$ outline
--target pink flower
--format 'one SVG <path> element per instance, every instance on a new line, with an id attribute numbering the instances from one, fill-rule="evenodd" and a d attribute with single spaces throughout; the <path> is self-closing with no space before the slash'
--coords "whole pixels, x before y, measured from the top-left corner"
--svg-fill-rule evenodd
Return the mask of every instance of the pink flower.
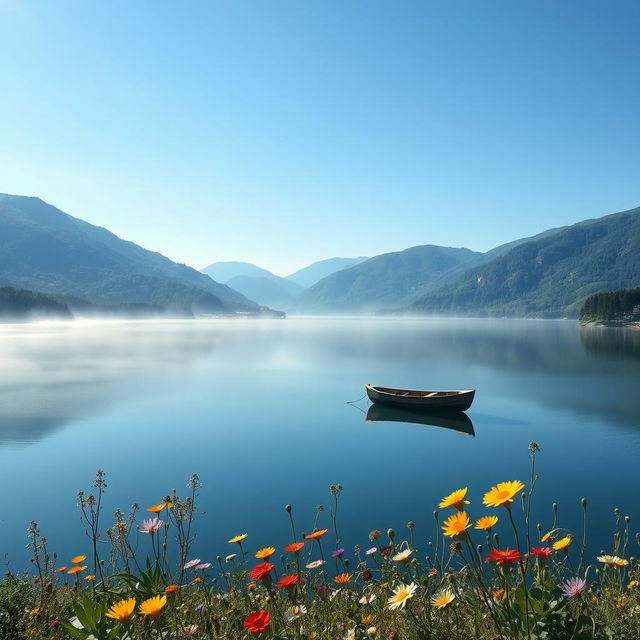
<path id="1" fill-rule="evenodd" d="M 198 570 L 205 570 L 211 567 L 212 566 L 211 563 L 207 562 L 206 563 L 198 564 L 195 568 Z"/>
<path id="2" fill-rule="evenodd" d="M 378 551 L 377 547 L 372 547 L 365 552 L 365 554 L 369 556 L 373 555 Z"/>
<path id="3" fill-rule="evenodd" d="M 183 628 L 183 632 L 187 635 L 191 635 L 195 634 L 198 630 L 199 626 L 195 624 L 191 624 L 184 627 Z"/>
<path id="4" fill-rule="evenodd" d="M 184 564 L 183 569 L 190 569 L 197 566 L 199 563 L 200 565 L 200 560 L 201 559 L 197 558 L 189 561 Z"/>
<path id="5" fill-rule="evenodd" d="M 580 578 L 573 578 L 568 580 L 562 584 L 563 595 L 568 598 L 576 597 L 580 595 L 586 590 L 587 584 L 585 580 Z"/>
<path id="6" fill-rule="evenodd" d="M 140 526 L 140 532 L 148 534 L 153 534 L 157 532 L 163 526 L 164 522 L 158 518 L 152 518 L 154 519 L 143 520 Z"/>

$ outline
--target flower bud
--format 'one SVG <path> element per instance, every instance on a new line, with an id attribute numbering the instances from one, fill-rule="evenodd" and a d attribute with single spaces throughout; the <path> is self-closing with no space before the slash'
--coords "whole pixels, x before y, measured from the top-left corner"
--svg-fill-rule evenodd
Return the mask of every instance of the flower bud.
<path id="1" fill-rule="evenodd" d="M 407 528 L 411 529 L 415 528 L 415 523 L 413 521 L 409 521 L 407 524 Z"/>
<path id="2" fill-rule="evenodd" d="M 436 521 L 438 521 L 438 511 L 436 510 L 433 511 L 433 516 Z"/>
<path id="3" fill-rule="evenodd" d="M 558 505 L 555 501 L 552 506 L 553 511 L 556 512 L 557 512 L 558 508 Z"/>
<path id="4" fill-rule="evenodd" d="M 387 534 L 390 540 L 393 542 L 395 538 L 395 531 L 391 528 L 390 527 L 387 531 Z"/>
<path id="5" fill-rule="evenodd" d="M 581 505 L 583 509 L 586 509 L 587 505 L 587 501 L 586 498 L 583 497 L 581 500 Z"/>
<path id="6" fill-rule="evenodd" d="M 292 506 L 290 504 L 286 504 L 284 508 L 285 508 L 285 511 L 290 514 L 292 511 Z"/>
<path id="7" fill-rule="evenodd" d="M 619 517 L 621 513 L 620 509 L 616 507 L 614 510 L 614 515 L 617 517 Z"/>

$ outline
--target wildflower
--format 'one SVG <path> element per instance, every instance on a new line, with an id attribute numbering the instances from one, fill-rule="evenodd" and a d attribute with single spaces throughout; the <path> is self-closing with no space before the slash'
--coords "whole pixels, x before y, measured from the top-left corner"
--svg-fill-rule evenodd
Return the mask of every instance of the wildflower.
<path id="1" fill-rule="evenodd" d="M 158 518 L 143 520 L 140 526 L 140 532 L 148 534 L 153 534 L 157 532 L 163 526 L 164 522 Z"/>
<path id="2" fill-rule="evenodd" d="M 183 569 L 185 570 L 193 568 L 197 566 L 202 561 L 198 558 L 197 558 L 190 560 L 183 565 Z"/>
<path id="3" fill-rule="evenodd" d="M 148 599 L 141 603 L 139 607 L 139 612 L 142 614 L 147 616 L 152 619 L 157 618 L 160 614 L 167 601 L 166 595 L 161 596 L 156 596 Z"/>
<path id="4" fill-rule="evenodd" d="M 443 609 L 455 599 L 455 595 L 451 589 L 446 589 L 432 596 L 431 601 L 431 605 L 439 609 Z"/>
<path id="5" fill-rule="evenodd" d="M 291 607 L 285 611 L 284 615 L 287 622 L 289 623 L 294 620 L 299 619 L 302 615 L 306 614 L 307 610 L 304 605 L 297 605 Z"/>
<path id="6" fill-rule="evenodd" d="M 96 577 L 96 575 L 94 574 L 89 574 L 84 577 L 85 582 L 86 581 L 95 581 Z"/>
<path id="7" fill-rule="evenodd" d="M 311 562 L 305 566 L 308 569 L 313 569 L 318 568 L 324 564 L 324 560 L 318 560 Z"/>
<path id="8" fill-rule="evenodd" d="M 471 526 L 471 522 L 467 514 L 463 511 L 451 515 L 447 520 L 446 519 L 442 527 L 444 535 L 450 537 L 466 535 L 465 530 Z"/>
<path id="9" fill-rule="evenodd" d="M 405 549 L 405 550 L 396 554 L 392 557 L 392 560 L 396 562 L 405 562 L 413 552 L 411 549 Z"/>
<path id="10" fill-rule="evenodd" d="M 499 483 L 491 488 L 483 497 L 483 504 L 486 506 L 492 506 L 497 507 L 503 505 L 508 507 L 517 493 L 524 488 L 524 484 L 519 481 L 510 481 Z"/>
<path id="11" fill-rule="evenodd" d="M 293 553 L 297 553 L 303 548 L 305 543 L 303 542 L 294 542 L 284 547 L 284 551 Z"/>
<path id="12" fill-rule="evenodd" d="M 192 583 L 200 583 L 202 580 L 202 578 L 198 576 L 196 576 L 192 581 Z"/>
<path id="13" fill-rule="evenodd" d="M 259 633 L 267 629 L 270 623 L 270 615 L 268 611 L 264 610 L 250 613 L 243 623 L 244 627 L 251 633 Z"/>
<path id="14" fill-rule="evenodd" d="M 265 562 L 257 565 L 252 568 L 250 574 L 251 580 L 263 580 L 269 577 L 270 572 L 275 568 L 275 565 Z"/>
<path id="15" fill-rule="evenodd" d="M 373 593 L 368 593 L 370 594 L 365 594 L 359 599 L 359 603 L 364 605 L 372 603 L 376 598 L 376 595 Z"/>
<path id="16" fill-rule="evenodd" d="M 195 624 L 191 624 L 184 627 L 183 627 L 182 631 L 187 635 L 191 635 L 195 634 L 198 630 L 199 626 Z"/>
<path id="17" fill-rule="evenodd" d="M 370 638 L 371 638 L 375 637 L 377 633 L 377 629 L 375 626 L 371 626 L 366 629 L 366 635 Z"/>
<path id="18" fill-rule="evenodd" d="M 444 498 L 442 500 L 439 504 L 439 508 L 453 507 L 461 511 L 464 510 L 464 505 L 470 502 L 464 499 L 467 493 L 467 487 L 464 488 L 460 489 L 453 492 Z"/>
<path id="19" fill-rule="evenodd" d="M 73 567 L 67 571 L 67 574 L 74 575 L 86 570 L 88 566 L 85 565 L 81 566 L 77 566 Z"/>
<path id="20" fill-rule="evenodd" d="M 606 565 L 617 566 L 624 566 L 628 565 L 628 560 L 624 559 L 617 556 L 608 555 L 598 556 L 597 560 L 602 563 Z"/>
<path id="21" fill-rule="evenodd" d="M 237 555 L 238 554 L 230 554 L 225 557 L 225 560 L 227 563 L 232 561 Z"/>
<path id="22" fill-rule="evenodd" d="M 630 589 L 634 588 L 635 587 L 639 585 L 638 580 L 632 580 L 627 584 L 627 588 Z"/>
<path id="23" fill-rule="evenodd" d="M 248 537 L 248 533 L 244 533 L 231 538 L 228 542 L 231 543 L 239 543 Z"/>
<path id="24" fill-rule="evenodd" d="M 492 596 L 494 600 L 498 600 L 504 596 L 506 592 L 503 588 L 497 590 L 492 593 Z"/>
<path id="25" fill-rule="evenodd" d="M 307 540 L 314 540 L 318 539 L 328 533 L 328 529 L 324 529 L 320 530 L 317 530 L 310 534 L 304 535 L 302 536 Z"/>
<path id="26" fill-rule="evenodd" d="M 254 557 L 258 559 L 263 559 L 267 560 L 275 553 L 276 549 L 273 547 L 264 547 L 259 550 L 255 553 Z"/>
<path id="27" fill-rule="evenodd" d="M 361 617 L 361 624 L 366 625 L 370 624 L 373 620 L 373 616 L 371 615 L 366 615 Z"/>
<path id="28" fill-rule="evenodd" d="M 570 545 L 572 538 L 573 537 L 569 535 L 553 543 L 552 546 L 554 550 L 560 550 L 564 549 Z"/>
<path id="29" fill-rule="evenodd" d="M 286 575 L 276 582 L 275 586 L 279 588 L 286 588 L 286 589 L 294 587 L 298 582 L 298 575 L 294 574 Z"/>
<path id="30" fill-rule="evenodd" d="M 37 607 L 30 610 L 29 613 L 30 616 L 34 616 L 38 614 L 40 610 L 39 607 Z"/>
<path id="31" fill-rule="evenodd" d="M 395 545 L 396 544 L 392 543 L 380 549 L 380 554 L 384 557 L 385 557 L 391 553 L 395 549 Z"/>
<path id="32" fill-rule="evenodd" d="M 64 565 L 55 569 L 56 573 L 57 572 L 63 573 L 62 572 L 66 571 L 67 567 Z"/>
<path id="33" fill-rule="evenodd" d="M 433 568 L 430 568 L 428 572 L 428 575 L 432 577 L 433 576 L 437 574 L 437 569 Z"/>
<path id="34" fill-rule="evenodd" d="M 342 585 L 347 584 L 351 579 L 351 574 L 345 573 L 341 573 L 334 578 L 334 582 L 337 584 Z"/>
<path id="35" fill-rule="evenodd" d="M 164 590 L 167 594 L 173 593 L 179 589 L 177 588 L 179 588 L 177 584 L 171 584 L 167 586 L 166 586 Z"/>
<path id="36" fill-rule="evenodd" d="M 381 533 L 379 530 L 372 530 L 368 535 L 369 539 L 373 541 L 374 540 L 378 539 L 380 537 Z"/>
<path id="37" fill-rule="evenodd" d="M 530 550 L 530 555 L 537 558 L 550 558 L 552 551 L 552 549 L 548 547 L 532 547 Z"/>
<path id="38" fill-rule="evenodd" d="M 477 520 L 474 528 L 479 530 L 483 530 L 488 531 L 492 529 L 498 522 L 498 516 L 483 516 Z"/>
<path id="39" fill-rule="evenodd" d="M 374 555 L 378 550 L 377 547 L 373 547 L 365 551 L 365 554 L 368 556 Z"/>
<path id="40" fill-rule="evenodd" d="M 86 560 L 86 556 L 84 555 L 75 555 L 71 560 L 72 563 L 75 564 L 79 564 Z"/>
<path id="41" fill-rule="evenodd" d="M 160 504 L 154 505 L 146 509 L 146 511 L 153 513 L 158 513 L 162 511 L 167 506 L 165 502 Z"/>
<path id="42" fill-rule="evenodd" d="M 106 613 L 106 617 L 114 619 L 120 622 L 128 622 L 133 615 L 135 608 L 136 602 L 134 598 L 127 599 L 124 599 L 114 604 Z"/>
<path id="43" fill-rule="evenodd" d="M 344 554 L 345 550 L 346 549 L 340 548 L 332 552 L 331 556 L 334 558 L 340 558 Z"/>
<path id="44" fill-rule="evenodd" d="M 366 568 L 361 571 L 360 576 L 361 577 L 363 581 L 367 581 L 371 579 L 372 577 L 372 573 L 370 569 Z"/>
<path id="45" fill-rule="evenodd" d="M 356 638 L 355 631 L 356 631 L 355 627 L 351 629 L 350 629 L 344 637 L 344 640 L 356 640 Z"/>
<path id="46" fill-rule="evenodd" d="M 549 540 L 549 539 L 553 539 L 553 534 L 555 531 L 556 530 L 553 530 L 549 531 L 542 536 L 540 540 L 541 542 L 545 542 Z"/>
<path id="47" fill-rule="evenodd" d="M 497 565 L 510 564 L 519 560 L 520 559 L 520 555 L 518 551 L 507 548 L 506 550 L 493 549 L 490 551 L 485 560 L 486 563 L 495 562 Z"/>
<path id="48" fill-rule="evenodd" d="M 204 563 L 199 564 L 195 567 L 196 569 L 197 570 L 205 570 L 211 567 L 212 566 L 210 562 L 206 562 Z"/>
<path id="49" fill-rule="evenodd" d="M 408 585 L 401 583 L 393 590 L 393 595 L 388 600 L 388 609 L 393 610 L 404 608 L 406 601 L 414 595 L 417 589 L 417 585 L 413 582 Z"/>
<path id="50" fill-rule="evenodd" d="M 562 584 L 563 595 L 568 598 L 574 597 L 578 596 L 585 591 L 586 587 L 586 581 L 583 579 L 575 577 L 568 580 Z"/>

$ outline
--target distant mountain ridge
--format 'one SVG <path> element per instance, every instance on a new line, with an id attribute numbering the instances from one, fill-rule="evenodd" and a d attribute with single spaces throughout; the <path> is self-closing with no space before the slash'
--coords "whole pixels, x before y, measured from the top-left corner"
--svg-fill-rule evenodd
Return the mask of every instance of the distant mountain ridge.
<path id="1" fill-rule="evenodd" d="M 296 283 L 305 288 L 311 287 L 324 278 L 336 272 L 359 264 L 369 259 L 362 256 L 354 258 L 347 258 L 335 257 L 315 262 L 287 276 L 286 279 Z"/>
<path id="2" fill-rule="evenodd" d="M 176 311 L 182 310 L 189 313 L 221 313 L 239 310 L 256 311 L 259 306 L 236 291 L 185 265 L 175 263 L 161 255 L 119 238 L 106 229 L 95 226 L 67 214 L 38 198 L 0 194 L 0 286 L 12 286 L 54 295 L 71 295 L 101 304 L 141 303 L 160 306 Z"/>
<path id="3" fill-rule="evenodd" d="M 542 234 L 481 265 L 474 266 L 454 281 L 417 299 L 410 307 L 413 312 L 439 314 L 443 313 L 551 317 L 576 316 L 584 300 L 590 295 L 601 291 L 629 288 L 640 285 L 640 207 L 634 209 L 584 221 Z"/>

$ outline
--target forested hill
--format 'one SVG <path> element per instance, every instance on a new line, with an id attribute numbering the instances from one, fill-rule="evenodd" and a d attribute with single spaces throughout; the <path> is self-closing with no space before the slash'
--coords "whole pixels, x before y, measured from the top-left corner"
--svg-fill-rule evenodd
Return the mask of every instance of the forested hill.
<path id="1" fill-rule="evenodd" d="M 585 301 L 580 313 L 580 322 L 584 324 L 589 323 L 614 324 L 633 324 L 640 323 L 640 287 L 632 289 L 624 289 L 616 291 L 598 293 L 588 297 Z"/>
<path id="2" fill-rule="evenodd" d="M 411 307 L 412 312 L 436 314 L 498 315 L 552 317 L 576 317 L 585 299 L 591 294 L 603 291 L 640 286 L 640 207 L 594 220 L 587 220 L 517 246 L 505 254 L 486 263 L 469 269 L 459 278 L 436 291 L 419 298 Z"/>
<path id="3" fill-rule="evenodd" d="M 37 292 L 9 287 L 0 287 L 0 321 L 28 320 L 49 318 L 54 319 L 72 319 L 73 315 L 66 304 L 61 303 L 49 296 Z"/>

